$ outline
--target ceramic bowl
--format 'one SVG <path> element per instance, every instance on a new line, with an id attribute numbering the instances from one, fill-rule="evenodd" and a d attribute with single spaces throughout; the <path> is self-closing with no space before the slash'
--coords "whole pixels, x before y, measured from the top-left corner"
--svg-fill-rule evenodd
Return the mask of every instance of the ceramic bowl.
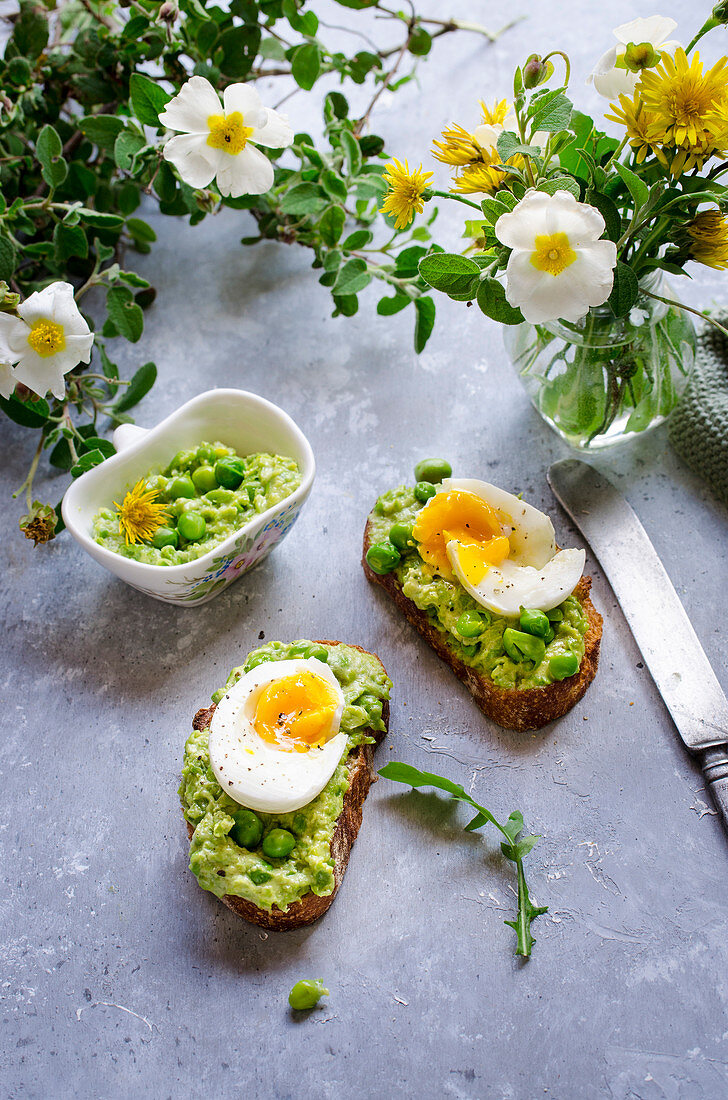
<path id="1" fill-rule="evenodd" d="M 93 558 L 112 573 L 140 591 L 165 602 L 187 606 L 205 603 L 263 559 L 293 526 L 309 494 L 315 475 L 315 461 L 309 442 L 291 418 L 276 405 L 252 393 L 235 389 L 214 389 L 194 397 L 151 430 L 124 424 L 114 431 L 113 441 L 118 453 L 76 479 L 66 492 L 62 507 L 63 519 L 70 533 Z M 296 459 L 302 476 L 300 487 L 282 501 L 252 519 L 203 556 L 188 563 L 171 566 L 151 565 L 124 558 L 94 541 L 92 520 L 99 509 L 118 499 L 153 468 L 163 469 L 179 450 L 194 448 L 204 441 L 219 441 L 234 448 L 241 455 L 257 452 L 276 453 Z"/>

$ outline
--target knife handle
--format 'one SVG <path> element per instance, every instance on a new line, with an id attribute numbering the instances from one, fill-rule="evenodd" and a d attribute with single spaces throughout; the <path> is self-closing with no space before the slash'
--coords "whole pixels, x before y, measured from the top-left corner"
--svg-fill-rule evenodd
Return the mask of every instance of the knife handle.
<path id="1" fill-rule="evenodd" d="M 707 788 L 710 790 L 716 808 L 721 815 L 724 826 L 728 832 L 728 746 L 716 746 L 703 751 L 702 766 Z"/>

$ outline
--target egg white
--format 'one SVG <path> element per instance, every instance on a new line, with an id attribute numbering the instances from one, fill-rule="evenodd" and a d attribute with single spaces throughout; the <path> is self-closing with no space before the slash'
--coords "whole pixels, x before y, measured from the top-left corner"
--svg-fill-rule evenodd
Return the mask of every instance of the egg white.
<path id="1" fill-rule="evenodd" d="M 346 748 L 347 735 L 339 730 L 345 700 L 340 686 L 328 665 L 314 658 L 264 662 L 246 673 L 227 692 L 217 705 L 210 727 L 209 752 L 212 769 L 223 790 L 241 806 L 267 813 L 284 813 L 304 807 L 317 796 L 332 776 Z M 318 675 L 331 685 L 338 699 L 328 733 L 335 731 L 328 741 L 305 752 L 284 751 L 260 737 L 255 730 L 253 721 L 259 697 L 265 687 L 275 681 L 305 671 Z"/>
<path id="2" fill-rule="evenodd" d="M 547 611 L 557 606 L 572 593 L 583 573 L 586 553 L 583 549 L 557 550 L 553 525 L 549 517 L 533 506 L 513 495 L 488 483 L 475 479 L 444 479 L 441 491 L 460 490 L 470 492 L 482 499 L 496 511 L 503 533 L 510 539 L 509 557 L 497 566 L 490 566 L 477 586 L 470 583 L 464 573 L 459 560 L 459 542 L 453 538 L 446 546 L 448 558 L 458 580 L 478 603 L 494 613 L 506 617 L 518 617 L 521 607 Z"/>

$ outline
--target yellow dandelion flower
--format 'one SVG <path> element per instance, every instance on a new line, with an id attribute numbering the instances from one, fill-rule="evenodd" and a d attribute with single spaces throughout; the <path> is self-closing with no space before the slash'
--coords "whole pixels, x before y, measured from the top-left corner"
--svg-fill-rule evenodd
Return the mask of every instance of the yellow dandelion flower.
<path id="1" fill-rule="evenodd" d="M 718 269 L 728 269 L 728 222 L 719 210 L 710 210 L 699 213 L 687 227 L 687 234 L 690 239 L 689 251 L 691 259 L 710 267 Z"/>
<path id="2" fill-rule="evenodd" d="M 471 165 L 463 169 L 453 180 L 452 192 L 461 194 L 494 193 L 502 187 L 507 185 L 507 175 L 499 167 L 500 162 L 496 163 L 487 163 L 483 162 Z"/>
<path id="3" fill-rule="evenodd" d="M 462 167 L 478 160 L 482 152 L 473 135 L 457 124 L 453 124 L 451 128 L 444 130 L 441 135 L 443 141 L 433 141 L 432 157 L 443 163 L 456 167 Z"/>
<path id="4" fill-rule="evenodd" d="M 619 94 L 619 104 L 609 104 L 614 114 L 605 114 L 605 118 L 615 122 L 625 127 L 630 146 L 636 151 L 636 163 L 642 163 L 650 151 L 654 151 L 667 167 L 667 161 L 659 147 L 653 150 L 648 137 L 649 128 L 653 121 L 653 116 L 647 112 L 638 92 L 630 99 L 626 94 Z"/>
<path id="5" fill-rule="evenodd" d="M 158 489 L 148 489 L 143 478 L 126 495 L 122 503 L 113 502 L 119 514 L 119 532 L 124 535 L 127 545 L 151 539 L 158 528 L 164 524 L 166 517 L 165 505 L 157 501 Z"/>
<path id="6" fill-rule="evenodd" d="M 483 99 L 479 101 L 482 113 L 482 120 L 484 125 L 500 126 L 504 129 L 509 129 L 510 127 L 505 126 L 506 121 L 512 113 L 512 107 L 505 98 L 499 102 L 495 102 L 492 108 L 488 108 Z M 515 124 L 515 115 L 512 120 Z"/>
<path id="7" fill-rule="evenodd" d="M 384 178 L 390 188 L 379 211 L 395 217 L 395 227 L 400 230 L 405 229 L 412 221 L 417 213 L 421 213 L 424 208 L 423 193 L 427 188 L 434 173 L 423 172 L 421 164 L 415 171 L 410 172 L 407 160 L 403 164 L 396 158 L 392 163 L 386 166 Z"/>
<path id="8" fill-rule="evenodd" d="M 724 149 L 728 140 L 728 58 L 723 57 L 705 73 L 697 51 L 689 62 L 684 50 L 677 49 L 673 58 L 664 52 L 661 64 L 655 69 L 644 71 L 636 90 L 652 118 L 646 130 L 651 146 L 673 147 L 676 151 L 670 167 L 674 177 L 694 167 L 701 168 L 705 160 Z"/>

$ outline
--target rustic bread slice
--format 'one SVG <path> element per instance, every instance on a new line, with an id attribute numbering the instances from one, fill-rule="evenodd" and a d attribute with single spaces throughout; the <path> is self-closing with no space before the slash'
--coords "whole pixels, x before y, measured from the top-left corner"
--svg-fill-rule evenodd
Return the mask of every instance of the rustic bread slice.
<path id="1" fill-rule="evenodd" d="M 378 575 L 367 565 L 366 554 L 371 544 L 369 518 L 364 535 L 362 564 L 367 578 L 384 589 L 411 624 L 428 642 L 439 656 L 466 686 L 485 715 L 502 727 L 522 732 L 542 727 L 567 713 L 582 697 L 597 671 L 603 619 L 590 600 L 591 577 L 583 576 L 574 592 L 583 607 L 589 624 L 585 639 L 585 653 L 578 672 L 574 676 L 543 687 L 523 689 L 505 689 L 498 686 L 490 679 L 464 663 L 447 645 L 443 634 L 435 627 L 426 614 L 405 596 L 394 574 Z"/>
<path id="2" fill-rule="evenodd" d="M 389 701 L 384 701 L 382 715 L 385 731 L 365 730 L 366 734 L 375 739 L 377 745 L 365 744 L 355 749 L 347 759 L 350 781 L 344 797 L 342 811 L 337 820 L 330 846 L 334 864 L 334 888 L 331 894 L 321 897 L 309 891 L 298 901 L 291 904 L 285 912 L 274 906 L 271 911 L 263 910 L 248 900 L 227 894 L 221 898 L 224 904 L 241 918 L 265 928 L 280 931 L 294 929 L 311 923 L 321 917 L 331 905 L 345 874 L 351 850 L 362 822 L 363 805 L 372 783 L 376 781 L 373 769 L 373 751 L 388 732 L 389 720 Z M 202 730 L 209 728 L 216 707 L 213 703 L 210 707 L 199 709 L 193 720 L 193 729 Z M 324 639 L 320 644 L 331 646 L 343 643 Z M 194 831 L 190 823 L 186 822 L 189 839 Z M 352 645 L 361 652 L 368 652 L 361 647 Z"/>

